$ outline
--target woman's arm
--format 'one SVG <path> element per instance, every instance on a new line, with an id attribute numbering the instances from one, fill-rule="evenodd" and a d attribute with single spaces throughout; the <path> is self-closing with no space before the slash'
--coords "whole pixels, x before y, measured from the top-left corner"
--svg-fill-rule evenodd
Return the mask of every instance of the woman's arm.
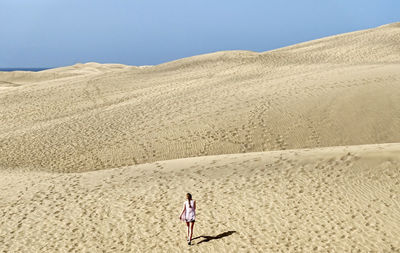
<path id="1" fill-rule="evenodd" d="M 194 199 L 194 204 L 193 205 L 195 211 L 196 209 L 196 201 Z"/>
<path id="2" fill-rule="evenodd" d="M 186 208 L 185 203 L 183 204 L 183 208 L 179 216 L 179 220 L 180 219 Z"/>

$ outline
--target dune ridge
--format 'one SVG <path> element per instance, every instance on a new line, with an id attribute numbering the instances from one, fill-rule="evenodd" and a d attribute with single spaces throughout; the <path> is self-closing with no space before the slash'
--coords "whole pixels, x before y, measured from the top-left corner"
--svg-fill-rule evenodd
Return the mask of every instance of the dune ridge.
<path id="1" fill-rule="evenodd" d="M 226 51 L 190 57 L 154 66 L 127 66 L 119 64 L 88 63 L 37 72 L 0 72 L 0 252 L 215 252 L 400 252 L 400 110 L 400 22 L 376 28 L 328 37 L 262 53 L 246 51 Z M 177 219 L 186 192 L 191 192 L 199 204 L 193 244 L 189 249 L 185 239 L 185 226 Z"/>
<path id="2" fill-rule="evenodd" d="M 400 71 L 400 29 L 395 25 L 334 36 L 262 53 L 243 51 L 229 51 L 191 57 L 164 64 L 144 68 L 91 63 L 33 73 L 0 73 L 0 82 L 21 83 L 15 86 L 10 85 L 0 91 L 0 110 L 2 129 L 0 136 L 1 157 L 0 163 L 2 167 L 61 172 L 74 172 L 103 169 L 185 157 L 315 147 L 400 142 L 400 102 Z"/>

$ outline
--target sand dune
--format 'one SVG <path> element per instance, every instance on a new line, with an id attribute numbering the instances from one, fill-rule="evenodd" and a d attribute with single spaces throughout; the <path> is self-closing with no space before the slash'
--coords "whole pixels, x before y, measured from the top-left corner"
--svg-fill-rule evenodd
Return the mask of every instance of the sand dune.
<path id="1" fill-rule="evenodd" d="M 61 174 L 40 172 L 9 173 L 4 171 L 0 172 L 0 251 L 19 252 L 52 252 L 57 251 L 100 252 L 183 252 L 187 249 L 184 224 L 177 220 L 185 192 L 190 191 L 198 202 L 198 212 L 193 245 L 189 250 L 196 252 L 380 252 L 400 252 L 400 144 L 386 144 L 316 149 L 279 151 L 200 157 L 166 161 L 94 172 Z"/>
<path id="2" fill-rule="evenodd" d="M 185 193 L 189 191 L 199 201 L 194 244 L 189 251 L 201 252 L 400 252 L 400 61 L 400 22 L 372 29 L 324 38 L 262 53 L 243 51 L 227 51 L 191 57 L 155 66 L 128 66 L 117 64 L 88 63 L 37 72 L 0 72 L 0 252 L 183 252 L 187 250 L 184 225 L 177 219 Z"/>
<path id="3" fill-rule="evenodd" d="M 11 82 L 18 83 L 19 85 L 36 83 L 54 80 L 63 81 L 57 79 L 63 79 L 67 77 L 74 77 L 84 75 L 97 74 L 126 69 L 132 68 L 132 67 L 120 64 L 101 64 L 93 62 L 83 64 L 79 63 L 72 66 L 63 67 L 45 70 L 37 72 L 25 71 L 0 72 L 1 76 L 1 82 Z"/>
<path id="4" fill-rule="evenodd" d="M 229 51 L 197 56 L 146 68 L 91 63 L 33 73 L 0 73 L 0 83 L 14 83 L 0 90 L 0 110 L 2 129 L 0 136 L 0 165 L 7 168 L 64 172 L 74 172 L 103 169 L 183 157 L 329 146 L 400 142 L 400 27 L 395 24 L 378 28 L 330 37 L 264 53 L 241 51 Z"/>

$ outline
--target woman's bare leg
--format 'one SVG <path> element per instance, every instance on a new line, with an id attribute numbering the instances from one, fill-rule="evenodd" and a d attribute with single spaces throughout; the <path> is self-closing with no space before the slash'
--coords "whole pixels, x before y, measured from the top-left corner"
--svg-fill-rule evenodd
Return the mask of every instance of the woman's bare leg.
<path id="1" fill-rule="evenodd" d="M 192 240 L 193 232 L 194 222 L 190 222 L 190 232 L 191 230 L 190 235 L 190 240 L 189 238 L 190 242 Z"/>
<path id="2" fill-rule="evenodd" d="M 187 226 L 187 240 L 189 240 L 190 232 L 190 223 L 188 222 L 186 222 Z"/>

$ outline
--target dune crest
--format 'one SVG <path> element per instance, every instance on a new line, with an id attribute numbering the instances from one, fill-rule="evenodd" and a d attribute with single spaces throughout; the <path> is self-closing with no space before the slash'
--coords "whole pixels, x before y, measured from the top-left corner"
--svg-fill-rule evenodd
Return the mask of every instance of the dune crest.
<path id="1" fill-rule="evenodd" d="M 244 51 L 227 51 L 191 57 L 151 67 L 131 67 L 118 64 L 106 64 L 90 63 L 32 73 L 0 73 L 0 110 L 2 129 L 0 136 L 0 166 L 7 168 L 64 172 L 74 172 L 104 169 L 169 159 L 197 156 L 315 147 L 400 142 L 400 102 L 400 53 L 400 30 L 394 25 L 349 33 L 325 38 L 263 53 Z"/>
<path id="2" fill-rule="evenodd" d="M 103 252 L 182 252 L 187 250 L 184 225 L 177 219 L 186 192 L 191 192 L 198 204 L 194 241 L 191 250 L 198 252 L 239 252 L 244 251 L 273 252 L 400 252 L 400 244 L 400 38 L 400 26 L 396 23 L 372 29 L 333 36 L 261 53 L 246 51 L 226 51 L 190 57 L 154 66 L 127 66 L 119 64 L 88 63 L 37 72 L 0 73 L 0 252 Z"/>

